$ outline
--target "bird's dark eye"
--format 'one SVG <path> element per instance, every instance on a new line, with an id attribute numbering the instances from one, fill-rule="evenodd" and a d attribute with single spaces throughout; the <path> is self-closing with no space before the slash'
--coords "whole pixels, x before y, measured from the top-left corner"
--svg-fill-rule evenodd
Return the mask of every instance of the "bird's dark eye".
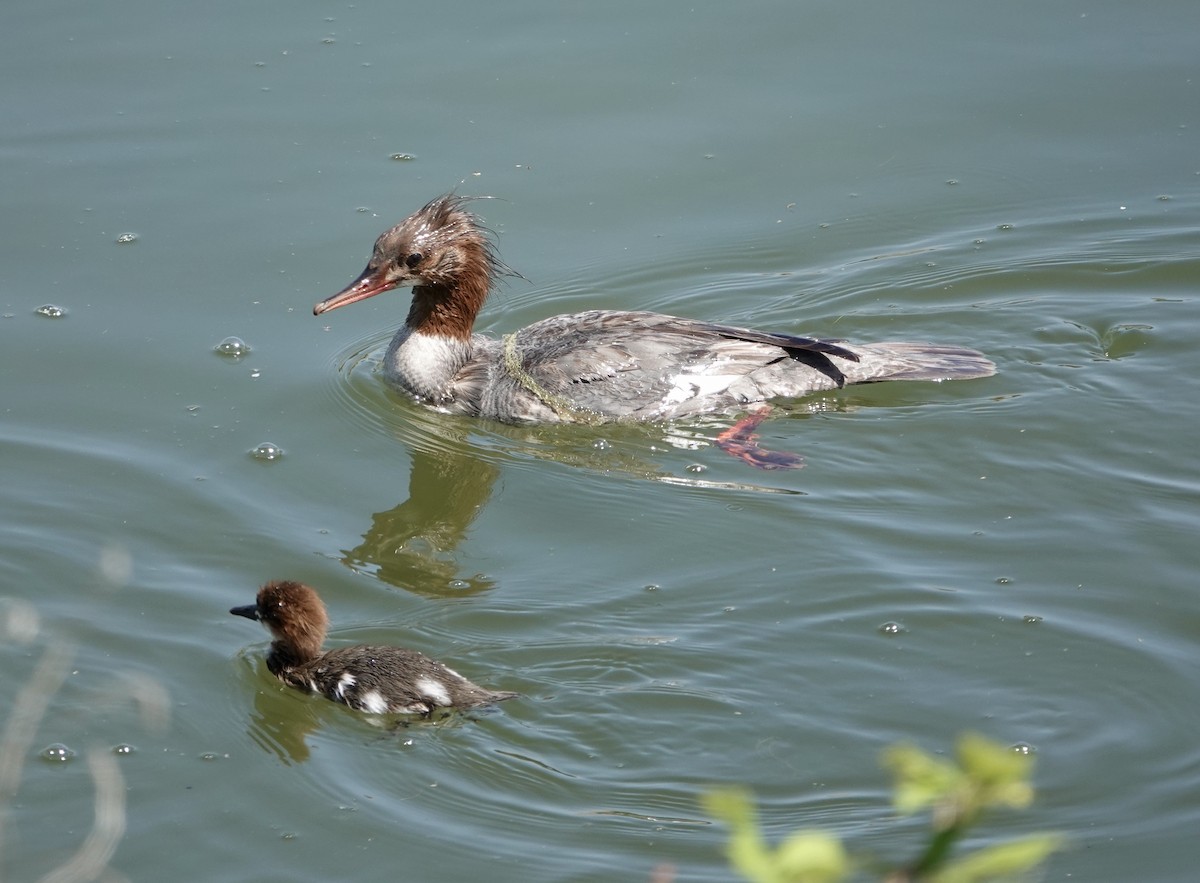
<path id="1" fill-rule="evenodd" d="M 410 268 L 415 268 L 422 260 L 424 256 L 420 253 L 411 253 L 405 260 L 406 265 Z"/>

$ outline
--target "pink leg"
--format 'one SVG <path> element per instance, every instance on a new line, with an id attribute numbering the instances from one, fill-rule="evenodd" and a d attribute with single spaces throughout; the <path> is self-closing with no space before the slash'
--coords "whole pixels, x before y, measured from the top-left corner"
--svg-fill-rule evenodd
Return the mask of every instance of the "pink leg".
<path id="1" fill-rule="evenodd" d="M 794 453 L 769 451 L 758 446 L 758 436 L 754 431 L 769 415 L 772 409 L 769 405 L 765 405 L 749 414 L 718 435 L 716 439 L 717 446 L 731 455 L 757 468 L 768 470 L 773 469 L 803 468 L 804 458 Z"/>

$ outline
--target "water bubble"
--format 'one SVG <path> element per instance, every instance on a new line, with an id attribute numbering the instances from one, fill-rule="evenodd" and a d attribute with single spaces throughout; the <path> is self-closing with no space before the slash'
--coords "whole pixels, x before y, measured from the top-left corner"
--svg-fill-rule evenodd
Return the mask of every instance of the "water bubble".
<path id="1" fill-rule="evenodd" d="M 390 155 L 390 160 L 404 162 L 416 160 L 416 155 L 414 154 L 403 152 L 399 152 Z"/>
<path id="2" fill-rule="evenodd" d="M 45 760 L 53 762 L 66 762 L 75 757 L 76 752 L 65 745 L 61 743 L 52 743 L 41 751 L 40 756 Z"/>
<path id="3" fill-rule="evenodd" d="M 1035 624 L 1039 623 L 1043 621 L 1043 617 L 1039 615 L 1024 615 L 1023 618 L 1023 622 L 1027 624 Z"/>
<path id="4" fill-rule="evenodd" d="M 1036 748 L 1030 744 L 1025 742 L 1018 742 L 1011 746 L 1011 750 L 1017 754 L 1026 755 L 1031 755 L 1036 753 Z"/>
<path id="5" fill-rule="evenodd" d="M 605 439 L 601 438 L 595 440 L 592 445 L 594 450 L 605 451 L 611 449 L 611 443 Z"/>
<path id="6" fill-rule="evenodd" d="M 135 747 L 127 743 L 120 743 L 122 744 L 115 745 L 112 750 L 114 754 L 122 756 L 127 755 L 131 755 L 136 751 Z"/>
<path id="7" fill-rule="evenodd" d="M 1010 223 L 1005 223 L 997 225 L 996 229 L 1003 231 L 1010 231 L 1014 229 L 1014 225 Z"/>
<path id="8" fill-rule="evenodd" d="M 238 359 L 246 355 L 251 352 L 251 348 L 241 339 L 234 336 L 224 338 L 213 350 L 219 355 L 234 359 Z"/>
<path id="9" fill-rule="evenodd" d="M 995 579 L 995 584 L 1003 586 L 1010 585 L 1014 582 L 1010 577 L 999 577 Z"/>
<path id="10" fill-rule="evenodd" d="M 51 304 L 47 304 L 38 308 L 34 311 L 35 315 L 41 316 L 47 318 L 56 319 L 65 317 L 66 313 L 64 308 Z"/>
<path id="11" fill-rule="evenodd" d="M 692 473 L 703 473 L 707 471 L 707 468 L 704 464 L 694 463 L 685 467 L 685 471 Z"/>
<path id="12" fill-rule="evenodd" d="M 264 442 L 255 447 L 250 453 L 255 459 L 268 462 L 277 460 L 283 457 L 284 452 L 281 448 L 274 444 L 269 442 Z"/>
<path id="13" fill-rule="evenodd" d="M 893 621 L 889 621 L 878 627 L 880 633 L 888 636 L 902 634 L 907 630 L 899 623 Z"/>
<path id="14" fill-rule="evenodd" d="M 959 181 L 956 179 L 947 179 L 945 183 L 950 186 L 958 185 Z"/>
<path id="15" fill-rule="evenodd" d="M 129 232 L 116 236 L 115 242 L 118 244 L 131 244 L 137 242 L 139 238 L 137 234 Z"/>

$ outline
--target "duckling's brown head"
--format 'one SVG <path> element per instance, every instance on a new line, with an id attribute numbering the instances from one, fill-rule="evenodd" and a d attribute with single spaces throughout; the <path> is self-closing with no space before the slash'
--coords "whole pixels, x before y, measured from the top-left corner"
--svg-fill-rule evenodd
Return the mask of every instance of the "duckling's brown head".
<path id="1" fill-rule="evenodd" d="M 274 641 L 288 647 L 299 658 L 310 658 L 319 654 L 328 628 L 328 616 L 323 603 L 315 590 L 299 582 L 283 580 L 268 582 L 260 588 L 255 604 L 232 608 L 230 613 L 259 621 L 269 630 Z"/>

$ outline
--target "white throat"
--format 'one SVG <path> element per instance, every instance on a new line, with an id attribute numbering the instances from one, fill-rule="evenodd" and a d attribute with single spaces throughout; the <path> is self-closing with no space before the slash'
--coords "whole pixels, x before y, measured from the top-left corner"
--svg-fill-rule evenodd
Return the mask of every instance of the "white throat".
<path id="1" fill-rule="evenodd" d="M 453 381 L 459 371 L 472 356 L 472 342 L 435 334 L 424 334 L 405 325 L 399 329 L 389 346 L 384 361 L 385 376 L 389 381 L 422 400 L 434 405 L 444 405 L 453 400 Z"/>

